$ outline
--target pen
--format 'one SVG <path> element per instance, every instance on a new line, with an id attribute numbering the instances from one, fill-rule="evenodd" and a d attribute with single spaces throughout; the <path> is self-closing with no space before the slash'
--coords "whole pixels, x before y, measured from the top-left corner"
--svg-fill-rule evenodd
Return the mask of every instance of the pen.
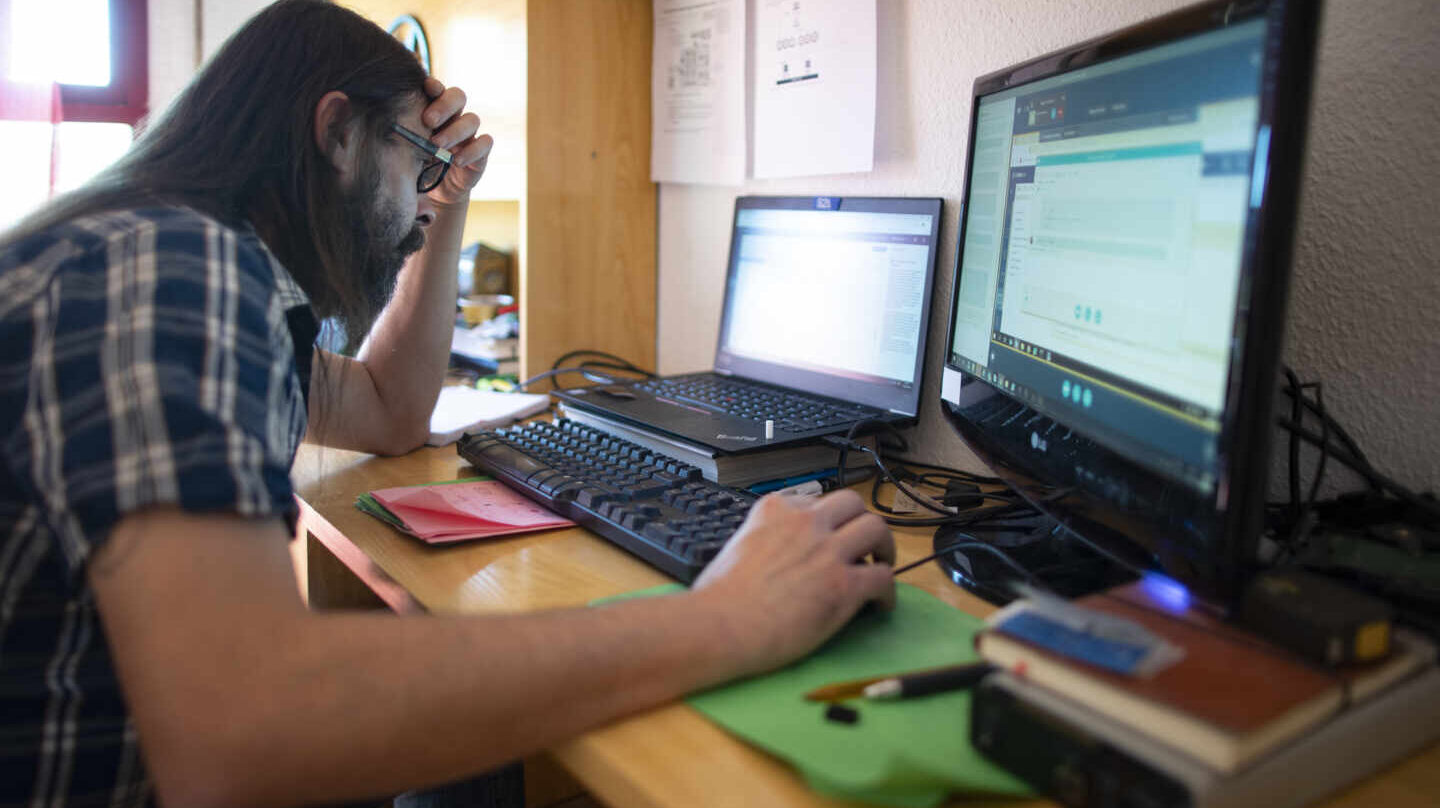
<path id="1" fill-rule="evenodd" d="M 878 700 L 914 697 L 969 688 L 976 684 L 994 669 L 984 661 L 950 668 L 907 674 L 883 680 L 867 685 L 862 692 L 867 699 Z"/>
<path id="2" fill-rule="evenodd" d="M 991 666 L 982 662 L 976 662 L 903 673 L 885 675 L 827 685 L 806 693 L 804 698 L 811 701 L 832 702 L 863 696 L 870 698 L 890 698 L 919 695 L 972 686 L 991 670 Z M 870 687 L 879 687 L 875 695 L 869 692 Z M 912 681 L 908 686 L 903 682 Z"/>

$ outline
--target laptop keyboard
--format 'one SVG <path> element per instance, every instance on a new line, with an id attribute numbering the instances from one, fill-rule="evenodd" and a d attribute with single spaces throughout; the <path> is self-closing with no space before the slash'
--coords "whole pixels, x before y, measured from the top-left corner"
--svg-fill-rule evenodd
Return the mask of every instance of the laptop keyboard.
<path id="1" fill-rule="evenodd" d="M 773 419 L 776 432 L 799 433 L 845 425 L 857 421 L 880 416 L 880 411 L 860 406 L 842 406 L 836 402 L 741 381 L 710 377 L 695 379 L 681 377 L 640 382 L 633 386 L 657 396 L 708 407 L 738 418 L 759 422 Z"/>
<path id="2" fill-rule="evenodd" d="M 585 527 L 669 575 L 688 584 L 712 560 L 743 521 L 756 497 L 750 493 L 705 481 L 699 469 L 588 426 L 562 419 L 553 423 L 535 422 L 515 427 L 467 434 L 456 447 L 463 458 L 531 499 Z"/>

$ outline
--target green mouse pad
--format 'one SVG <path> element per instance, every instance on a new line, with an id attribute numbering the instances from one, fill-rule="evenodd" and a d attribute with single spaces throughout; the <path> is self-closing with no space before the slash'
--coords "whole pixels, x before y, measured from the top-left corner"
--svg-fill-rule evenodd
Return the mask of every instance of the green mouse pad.
<path id="1" fill-rule="evenodd" d="M 951 793 L 1020 796 L 1033 794 L 1022 782 L 984 759 L 969 743 L 970 695 L 968 691 L 889 701 L 850 700 L 844 703 L 860 713 L 854 725 L 826 720 L 826 704 L 805 701 L 804 694 L 823 685 L 976 660 L 972 637 L 984 623 L 909 584 L 897 584 L 897 607 L 890 613 L 867 609 L 813 654 L 783 669 L 692 695 L 687 702 L 731 733 L 792 764 L 817 792 L 834 797 L 908 808 L 933 807 Z M 678 583 L 627 594 L 619 598 L 663 594 L 681 589 Z"/>

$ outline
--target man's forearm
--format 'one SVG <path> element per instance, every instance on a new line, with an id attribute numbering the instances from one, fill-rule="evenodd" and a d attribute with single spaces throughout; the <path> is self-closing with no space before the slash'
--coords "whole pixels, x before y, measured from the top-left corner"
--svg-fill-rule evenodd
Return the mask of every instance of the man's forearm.
<path id="1" fill-rule="evenodd" d="M 279 523 L 257 530 L 253 521 L 159 511 L 125 520 L 91 565 L 91 577 L 129 706 L 162 802 L 179 805 L 273 805 L 353 800 L 456 779 L 544 747 L 592 726 L 743 672 L 754 663 L 738 653 L 740 628 L 727 622 L 715 596 L 700 592 L 591 609 L 476 618 L 310 613 L 297 598 Z"/>
<path id="2" fill-rule="evenodd" d="M 291 683 L 278 670 L 314 670 L 315 678 L 292 690 L 293 704 L 275 709 L 276 725 L 254 727 L 247 749 L 258 756 L 238 767 L 243 772 L 267 771 L 266 788 L 244 796 L 254 804 L 364 797 L 456 779 L 545 747 L 594 726 L 735 675 L 737 662 L 727 658 L 700 599 L 689 594 L 654 603 L 625 603 L 583 614 L 561 613 L 482 619 L 420 619 L 362 615 L 319 616 L 301 630 L 295 658 L 276 661 L 279 684 Z"/>
<path id="3" fill-rule="evenodd" d="M 358 357 L 368 371 L 393 425 L 405 425 L 417 444 L 423 442 L 429 417 L 447 368 L 457 292 L 456 272 L 466 214 L 466 202 L 437 209 L 435 222 L 427 229 L 426 246 L 413 257 L 401 273 L 393 299 L 375 324 Z"/>

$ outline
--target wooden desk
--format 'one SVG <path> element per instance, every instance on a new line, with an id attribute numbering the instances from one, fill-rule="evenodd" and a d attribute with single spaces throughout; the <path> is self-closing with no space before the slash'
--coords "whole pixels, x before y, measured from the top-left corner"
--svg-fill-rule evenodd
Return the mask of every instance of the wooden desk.
<path id="1" fill-rule="evenodd" d="M 424 449 L 396 459 L 306 446 L 301 448 L 293 474 L 302 505 L 301 529 L 307 540 L 308 590 L 313 607 L 350 606 L 377 597 L 398 612 L 489 613 L 581 606 L 597 598 L 663 583 L 670 579 L 580 528 L 434 548 L 402 535 L 353 507 L 356 496 L 367 490 L 466 476 L 472 469 L 451 447 Z M 604 803 L 619 808 L 701 808 L 705 806 L 838 806 L 848 804 L 817 797 L 785 764 L 729 736 L 683 703 L 655 709 L 590 732 L 551 750 L 556 760 Z M 1336 807 L 1436 805 L 1440 798 L 1440 747 L 1439 743 L 1323 804 Z M 903 579 L 972 614 L 986 615 L 993 607 L 950 584 L 935 564 L 908 572 Z M 930 553 L 930 530 L 899 530 L 896 537 L 901 565 Z M 965 802 L 967 806 L 1043 804 L 994 800 Z"/>

